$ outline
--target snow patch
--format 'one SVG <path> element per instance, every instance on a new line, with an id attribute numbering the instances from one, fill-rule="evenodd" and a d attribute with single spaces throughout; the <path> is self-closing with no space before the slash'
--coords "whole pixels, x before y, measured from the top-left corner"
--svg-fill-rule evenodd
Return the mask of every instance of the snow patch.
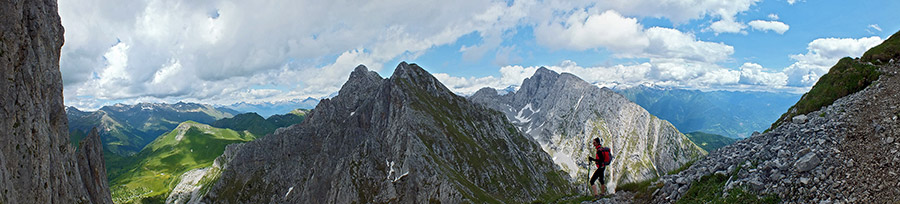
<path id="1" fill-rule="evenodd" d="M 395 171 L 394 168 L 394 163 L 395 162 L 386 160 L 386 164 L 390 167 L 389 168 L 388 174 L 386 179 L 392 181 L 393 184 L 409 174 L 409 171 L 406 171 L 406 172 L 399 175 L 392 179 L 391 180 L 391 175 L 393 175 Z"/>
<path id="2" fill-rule="evenodd" d="M 294 186 L 290 187 L 284 196 L 284 199 L 287 199 L 288 195 L 290 194 L 294 187 L 292 187 Z"/>
<path id="3" fill-rule="evenodd" d="M 531 121 L 531 117 L 530 116 L 540 111 L 540 110 L 535 111 L 534 109 L 533 111 L 532 105 L 531 103 L 527 103 L 522 109 L 520 109 L 515 117 L 519 122 L 520 123 L 527 123 Z M 527 117 L 523 116 L 524 112 L 526 109 L 530 112 Z"/>
<path id="4" fill-rule="evenodd" d="M 408 175 L 409 171 L 408 171 L 404 173 L 399 176 L 392 181 L 392 183 L 394 183 L 398 181 L 402 178 Z"/>
<path id="5" fill-rule="evenodd" d="M 351 116 L 355 115 L 355 111 L 353 112 L 351 112 L 350 116 Z"/>

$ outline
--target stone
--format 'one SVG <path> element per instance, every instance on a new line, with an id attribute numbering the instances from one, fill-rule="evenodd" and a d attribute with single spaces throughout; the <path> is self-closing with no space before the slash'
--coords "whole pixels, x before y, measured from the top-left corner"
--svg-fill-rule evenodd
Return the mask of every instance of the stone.
<path id="1" fill-rule="evenodd" d="M 894 137 L 888 137 L 885 139 L 885 143 L 888 144 L 893 143 L 895 139 Z"/>
<path id="2" fill-rule="evenodd" d="M 800 179 L 800 183 L 805 184 L 809 184 L 810 179 L 805 177 L 801 177 Z"/>
<path id="3" fill-rule="evenodd" d="M 68 124 L 63 99 L 63 82 L 59 66 L 60 51 L 64 41 L 64 29 L 58 16 L 57 0 L 28 0 L 26 1 L 0 1 L 0 79 L 0 119 L 0 181 L 0 203 L 111 203 L 102 155 L 99 139 L 85 143 L 81 150 L 76 153 L 76 148 L 69 143 Z"/>
<path id="4" fill-rule="evenodd" d="M 765 185 L 760 181 L 759 180 L 754 178 L 749 181 L 749 184 L 752 190 L 753 189 L 755 191 L 761 191 L 761 190 L 765 189 Z"/>
<path id="5" fill-rule="evenodd" d="M 815 152 L 810 152 L 805 155 L 796 161 L 795 165 L 794 165 L 798 173 L 799 172 L 805 172 L 811 170 L 819 165 L 821 161 Z"/>
<path id="6" fill-rule="evenodd" d="M 802 124 L 807 122 L 808 121 L 808 117 L 805 115 L 797 115 L 792 118 L 792 122 L 798 124 Z"/>

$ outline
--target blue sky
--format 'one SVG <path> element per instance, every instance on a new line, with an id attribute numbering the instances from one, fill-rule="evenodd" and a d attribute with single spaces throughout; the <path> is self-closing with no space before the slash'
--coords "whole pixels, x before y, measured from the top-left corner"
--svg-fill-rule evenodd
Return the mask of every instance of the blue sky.
<path id="1" fill-rule="evenodd" d="M 224 105 L 243 101 L 254 103 L 325 97 L 335 94 L 355 66 L 362 63 L 387 78 L 400 61 L 419 63 L 458 94 L 470 94 L 482 87 L 502 88 L 518 84 L 542 65 L 560 72 L 571 72 L 599 86 L 631 86 L 643 84 L 702 90 L 738 90 L 803 93 L 838 59 L 845 56 L 856 57 L 900 29 L 900 1 L 864 1 L 740 0 L 730 1 L 696 0 L 506 1 L 477 0 L 449 1 L 407 1 L 401 0 L 370 2 L 273 1 L 263 2 L 141 0 L 124 2 L 105 0 L 60 0 L 59 5 L 66 38 L 61 59 L 66 105 L 90 110 L 115 103 L 190 101 Z"/>

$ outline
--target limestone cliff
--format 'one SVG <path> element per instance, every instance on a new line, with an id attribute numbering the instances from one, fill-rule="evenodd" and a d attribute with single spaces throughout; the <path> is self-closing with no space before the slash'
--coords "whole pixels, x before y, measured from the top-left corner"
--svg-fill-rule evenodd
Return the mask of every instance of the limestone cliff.
<path id="1" fill-rule="evenodd" d="M 560 74 L 545 68 L 539 68 L 532 77 L 525 79 L 520 90 L 500 96 L 495 89 L 487 88 L 481 89 L 468 99 L 505 113 L 507 117 L 518 129 L 537 140 L 545 151 L 551 155 L 554 161 L 578 183 L 586 183 L 596 167 L 588 163 L 587 157 L 594 154 L 595 150 L 590 143 L 591 138 L 600 138 L 604 146 L 611 147 L 615 158 L 610 167 L 605 172 L 610 191 L 614 191 L 617 184 L 648 180 L 665 174 L 706 153 L 676 129 L 673 125 L 650 114 L 644 109 L 620 95 L 606 88 L 599 88 L 569 73 Z"/>
<path id="2" fill-rule="evenodd" d="M 63 30 L 57 10 L 56 0 L 0 1 L 0 74 L 2 78 L 0 82 L 0 127 L 4 131 L 0 131 L 0 203 L 111 203 L 108 188 L 88 181 L 106 182 L 105 177 L 93 177 L 95 172 L 83 172 L 78 168 L 103 170 L 102 158 L 92 158 L 98 155 L 95 150 L 101 150 L 98 143 L 85 144 L 84 149 L 90 149 L 92 153 L 85 152 L 85 159 L 87 166 L 78 166 L 75 149 L 69 143 L 67 128 L 67 120 L 63 102 L 61 74 L 59 70 L 60 49 L 63 43 Z"/>

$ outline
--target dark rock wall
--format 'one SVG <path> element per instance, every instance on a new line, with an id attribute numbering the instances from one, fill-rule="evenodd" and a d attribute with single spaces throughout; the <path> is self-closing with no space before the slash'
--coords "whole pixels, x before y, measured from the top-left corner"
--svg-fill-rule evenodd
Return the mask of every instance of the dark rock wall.
<path id="1" fill-rule="evenodd" d="M 106 196 L 106 200 L 96 199 L 86 190 L 75 159 L 75 150 L 68 142 L 67 124 L 62 95 L 63 84 L 59 67 L 60 50 L 63 43 L 63 30 L 57 10 L 56 0 L 2 0 L 0 4 L 0 76 L 0 121 L 0 161 L 0 203 L 89 203 L 93 200 L 110 204 L 108 188 L 100 188 L 98 193 Z"/>

